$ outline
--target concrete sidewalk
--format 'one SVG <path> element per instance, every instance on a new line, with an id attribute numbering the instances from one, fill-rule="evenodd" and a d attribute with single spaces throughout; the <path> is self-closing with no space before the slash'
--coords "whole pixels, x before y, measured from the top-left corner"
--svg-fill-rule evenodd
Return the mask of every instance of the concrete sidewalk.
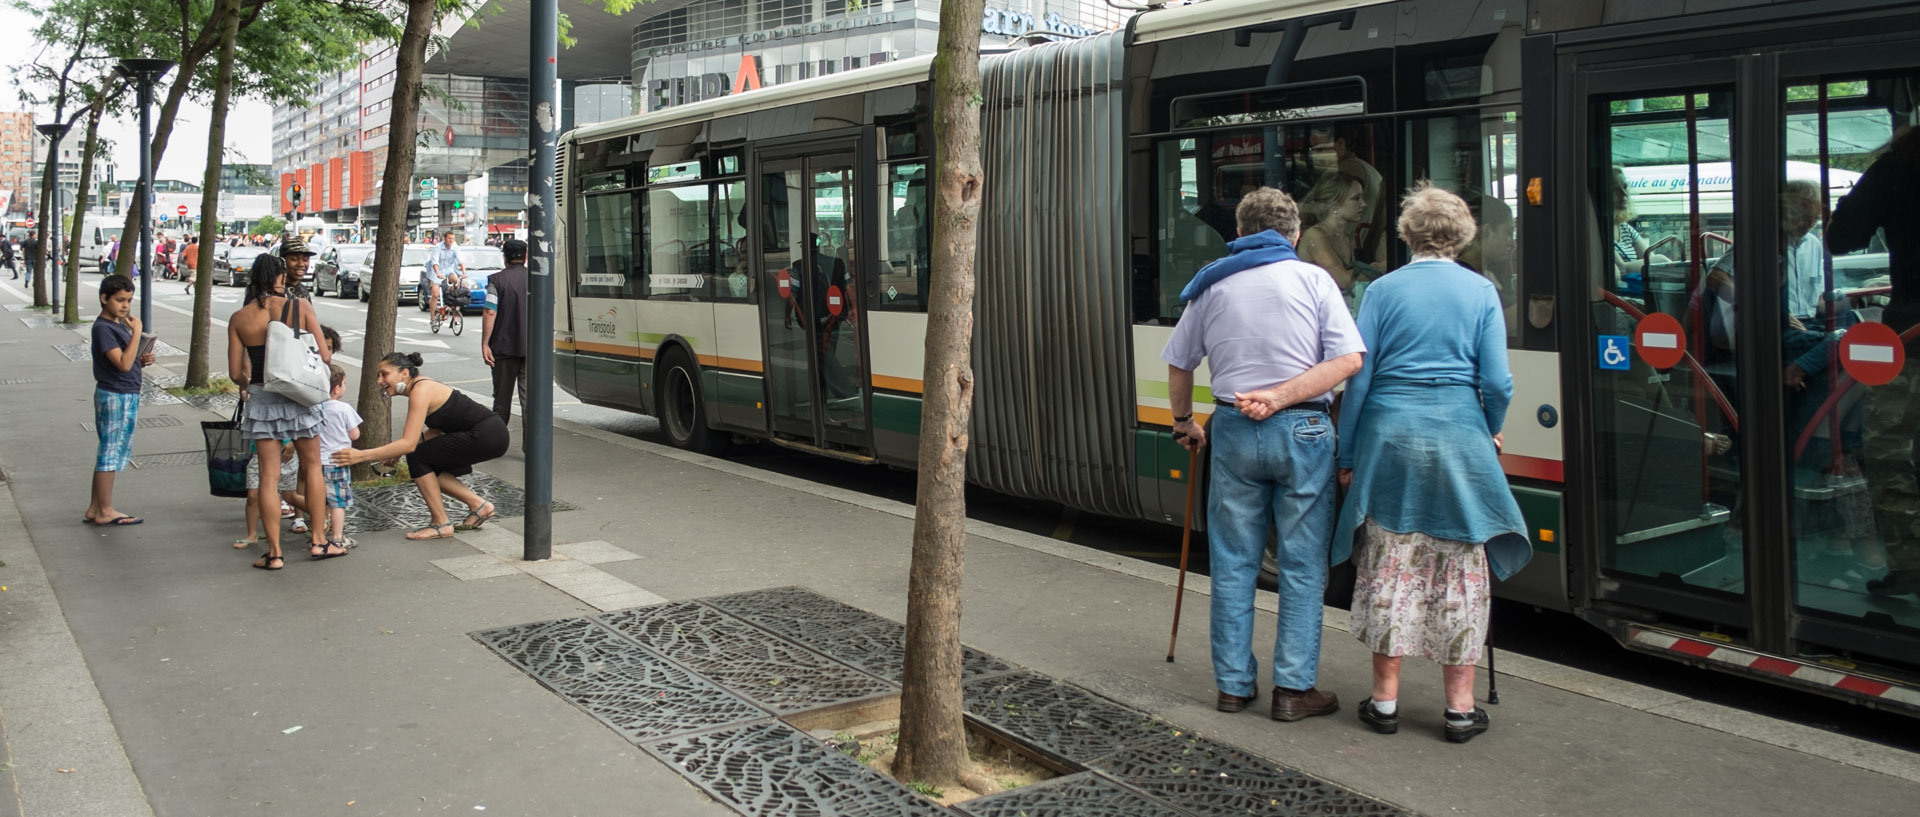
<path id="1" fill-rule="evenodd" d="M 8 311 L 0 314 L 0 539 L 0 756 L 9 760 L 0 814 L 48 815 L 409 814 L 456 811 L 539 815 L 730 814 L 698 789 L 468 637 L 471 631 L 654 603 L 796 584 L 891 619 L 904 620 L 911 508 L 578 427 L 557 429 L 555 496 L 580 507 L 554 516 L 556 561 L 519 564 L 518 519 L 448 541 L 404 542 L 400 530 L 363 534 L 351 557 L 315 563 L 291 546 L 284 572 L 249 570 L 253 555 L 227 546 L 241 532 L 241 502 L 208 497 L 203 466 L 157 455 L 200 451 L 199 421 L 213 416 L 186 405 L 144 406 L 142 416 L 180 422 L 138 431 L 135 457 L 156 464 L 120 476 L 115 504 L 147 524 L 111 530 L 79 525 L 93 454 L 89 369 L 50 348 L 78 340 L 64 329 L 30 329 Z M 1203 581 L 1190 581 L 1178 664 L 1163 661 L 1173 571 L 979 524 L 969 541 L 965 640 L 986 652 L 1080 685 L 1267 758 L 1429 815 L 1778 814 L 1908 814 L 1920 792 L 1920 763 L 1912 755 L 1734 713 L 1508 655 L 1492 732 L 1462 747 L 1440 741 L 1438 669 L 1410 665 L 1400 735 L 1376 736 L 1351 714 L 1367 689 L 1367 652 L 1328 617 L 1321 684 L 1344 697 L 1340 715 L 1289 724 L 1213 711 Z M 517 450 L 481 470 L 518 483 L 522 466 Z M 1272 617 L 1263 615 L 1255 643 L 1272 639 Z"/>

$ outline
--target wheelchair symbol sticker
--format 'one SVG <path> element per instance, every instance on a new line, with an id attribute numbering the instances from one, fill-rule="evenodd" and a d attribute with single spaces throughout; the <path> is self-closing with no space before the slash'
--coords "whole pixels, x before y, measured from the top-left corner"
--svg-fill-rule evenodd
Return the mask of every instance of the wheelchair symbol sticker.
<path id="1" fill-rule="evenodd" d="M 1629 337 L 1622 335 L 1600 335 L 1598 339 L 1598 360 L 1600 370 L 1625 371 L 1630 368 L 1629 347 Z"/>

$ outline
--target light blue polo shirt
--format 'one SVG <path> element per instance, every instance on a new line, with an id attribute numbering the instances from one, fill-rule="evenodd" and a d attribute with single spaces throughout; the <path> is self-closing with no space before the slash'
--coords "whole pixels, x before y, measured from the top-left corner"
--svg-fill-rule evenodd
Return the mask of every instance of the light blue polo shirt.
<path id="1" fill-rule="evenodd" d="M 1219 399 L 1231 399 L 1236 392 L 1250 392 L 1293 379 L 1319 363 L 1347 354 L 1367 351 L 1337 285 L 1325 270 L 1304 261 L 1290 260 L 1242 271 L 1213 285 L 1187 307 L 1160 357 L 1169 364 L 1187 370 L 1197 369 L 1203 358 L 1209 362 L 1212 393 Z M 1317 398 L 1331 401 L 1331 391 Z"/>

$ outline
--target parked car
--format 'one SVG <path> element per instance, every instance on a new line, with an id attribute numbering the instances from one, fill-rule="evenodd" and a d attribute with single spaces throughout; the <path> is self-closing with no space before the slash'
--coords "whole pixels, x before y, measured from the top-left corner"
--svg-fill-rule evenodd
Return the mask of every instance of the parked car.
<path id="1" fill-rule="evenodd" d="M 317 255 L 312 264 L 313 288 L 316 296 L 332 292 L 338 298 L 347 298 L 356 293 L 360 286 L 362 267 L 371 256 L 374 248 L 372 244 L 335 244 L 327 247 Z"/>
<path id="2" fill-rule="evenodd" d="M 232 248 L 222 257 L 215 260 L 214 282 L 231 286 L 246 286 L 248 271 L 257 257 L 267 252 L 266 248 L 246 246 Z"/>
<path id="3" fill-rule="evenodd" d="M 468 304 L 461 310 L 466 314 L 476 314 L 480 312 L 486 296 L 486 286 L 488 278 L 505 267 L 504 255 L 499 248 L 487 246 L 462 246 L 458 248 L 465 271 L 464 275 L 469 291 Z"/>
<path id="4" fill-rule="evenodd" d="M 410 298 L 417 299 L 418 280 L 430 254 L 432 248 L 424 246 L 404 246 L 399 273 L 398 299 L 403 302 Z M 361 262 L 354 285 L 358 300 L 365 303 L 370 301 L 370 288 L 377 255 L 370 251 Z"/>

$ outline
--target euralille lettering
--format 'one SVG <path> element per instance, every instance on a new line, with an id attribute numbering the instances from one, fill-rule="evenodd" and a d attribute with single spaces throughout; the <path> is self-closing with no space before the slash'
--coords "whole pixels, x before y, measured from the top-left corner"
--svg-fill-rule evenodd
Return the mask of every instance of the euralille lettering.
<path id="1" fill-rule="evenodd" d="M 647 52 L 649 57 L 657 57 L 737 46 L 743 46 L 775 40 L 892 24 L 900 21 L 899 11 L 874 14 L 745 33 L 718 38 L 650 47 Z"/>

